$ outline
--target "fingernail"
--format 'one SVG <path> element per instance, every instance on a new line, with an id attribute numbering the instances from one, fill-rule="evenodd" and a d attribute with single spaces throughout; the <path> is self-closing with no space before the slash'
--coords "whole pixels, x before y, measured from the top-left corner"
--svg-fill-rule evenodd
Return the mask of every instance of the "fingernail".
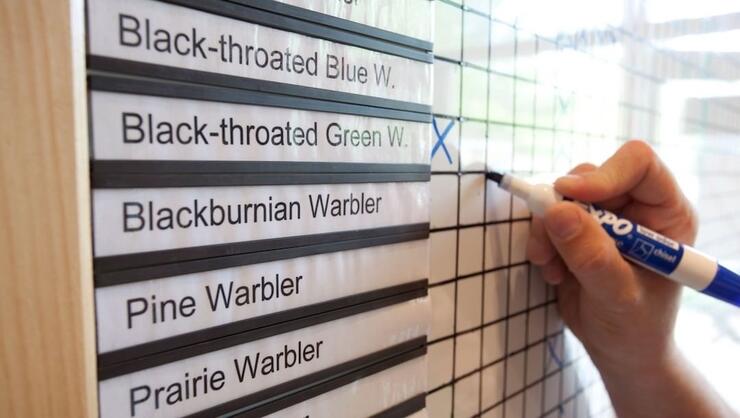
<path id="1" fill-rule="evenodd" d="M 548 231 L 557 238 L 561 240 L 567 240 L 575 236 L 581 230 L 581 217 L 578 208 L 572 207 L 564 207 L 559 209 L 556 213 L 549 214 L 545 219 L 545 225 Z"/>
<path id="2" fill-rule="evenodd" d="M 584 180 L 583 176 L 578 175 L 574 174 L 568 174 L 570 175 L 563 176 L 559 178 L 555 181 L 556 186 L 567 187 L 571 188 L 576 187 L 581 184 L 582 184 Z"/>
<path id="3" fill-rule="evenodd" d="M 562 271 L 555 265 L 552 264 L 541 267 L 542 271 L 542 276 L 545 282 L 551 285 L 556 285 L 560 284 L 563 280 Z"/>
<path id="4" fill-rule="evenodd" d="M 543 273 L 543 278 L 546 283 L 552 285 L 557 285 L 561 283 L 562 282 L 562 278 L 560 277 L 559 272 L 549 272 L 547 273 Z"/>
<path id="5" fill-rule="evenodd" d="M 545 258 L 546 252 L 544 246 L 539 242 L 535 239 L 530 237 L 527 243 L 526 253 L 529 260 L 532 264 L 539 265 L 543 265 L 549 260 Z"/>

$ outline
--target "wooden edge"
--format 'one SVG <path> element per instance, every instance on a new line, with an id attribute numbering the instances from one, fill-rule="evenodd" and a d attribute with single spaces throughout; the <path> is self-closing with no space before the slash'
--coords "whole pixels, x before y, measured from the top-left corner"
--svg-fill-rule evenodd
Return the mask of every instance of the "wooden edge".
<path id="1" fill-rule="evenodd" d="M 97 415 L 96 351 L 93 291 L 85 70 L 85 24 L 83 0 L 25 0 L 1 2 L 0 7 L 0 37 L 6 41 L 0 51 L 0 127 L 0 275 L 0 374 L 4 383 L 0 394 L 0 416 L 44 417 L 49 416 L 90 417 Z"/>

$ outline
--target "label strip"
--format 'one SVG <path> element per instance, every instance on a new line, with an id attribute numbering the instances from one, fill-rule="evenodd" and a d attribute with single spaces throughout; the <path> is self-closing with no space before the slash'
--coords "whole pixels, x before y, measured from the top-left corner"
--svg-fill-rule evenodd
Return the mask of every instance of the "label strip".
<path id="1" fill-rule="evenodd" d="M 431 54 L 419 53 L 428 58 L 425 62 L 327 40 L 304 34 L 319 26 L 302 21 L 226 2 L 210 0 L 188 1 L 190 8 L 149 0 L 90 0 L 88 4 L 89 46 L 90 55 L 190 70 L 235 77 L 243 84 L 251 78 L 328 92 L 337 91 L 352 95 L 365 96 L 392 102 L 404 102 L 428 108 L 431 104 L 431 92 L 428 88 L 432 73 Z M 296 22 L 292 32 L 247 22 L 251 19 L 264 19 L 269 22 Z M 229 9 L 229 17 L 223 17 L 224 11 L 219 9 L 217 14 L 199 11 L 210 6 Z M 334 29 L 343 38 L 361 37 Z M 177 78 L 173 73 L 169 75 L 168 79 Z"/>
<path id="2" fill-rule="evenodd" d="M 334 28 L 319 22 L 314 22 L 310 19 L 296 19 L 290 16 L 296 13 L 286 13 L 274 14 L 276 7 L 270 4 L 269 0 L 260 2 L 237 0 L 230 0 L 226 2 L 215 0 L 158 0 L 167 3 L 171 3 L 214 14 L 298 33 L 332 41 L 429 63 L 432 63 L 432 56 L 425 52 L 431 52 L 432 48 L 421 48 L 414 46 L 407 46 L 395 41 L 385 41 L 364 32 L 354 33 L 348 33 L 342 28 Z M 366 25 L 357 25 L 364 29 Z M 426 44 L 432 46 L 431 41 Z M 307 10 L 302 10 L 304 15 Z M 259 3 L 257 7 L 252 6 Z"/>
<path id="3" fill-rule="evenodd" d="M 409 24 L 408 19 L 417 17 L 405 15 L 397 17 L 397 21 L 402 24 L 395 26 L 390 24 L 382 25 L 377 23 L 373 24 L 362 18 L 355 13 L 349 13 L 348 18 L 342 18 L 328 14 L 328 10 L 340 10 L 341 6 L 335 8 L 333 4 L 326 4 L 325 0 L 316 0 L 314 7 L 307 8 L 306 2 L 280 0 L 283 4 L 273 1 L 269 2 L 262 0 L 230 0 L 237 3 L 305 20 L 314 22 L 344 30 L 358 33 L 403 45 L 428 51 L 432 51 L 433 47 L 431 29 L 427 23 L 425 28 L 414 27 L 417 22 Z M 419 13 L 419 22 L 429 22 L 432 18 L 431 11 L 433 2 L 426 0 L 417 0 L 417 4 L 427 6 L 430 10 Z M 412 37 L 410 33 L 401 33 L 404 29 L 416 31 L 417 37 Z M 390 9 L 394 0 L 387 0 Z M 377 4 L 370 4 L 365 7 L 377 7 Z M 322 12 L 318 11 L 323 7 L 327 8 Z M 347 8 L 354 6 L 347 4 Z"/>
<path id="4" fill-rule="evenodd" d="M 427 409 L 426 408 L 422 408 L 422 409 L 405 416 L 404 418 L 429 418 L 429 414 Z M 372 417 L 370 418 L 384 418 L 381 414 L 380 416 Z"/>
<path id="5" fill-rule="evenodd" d="M 196 162 L 190 162 L 182 168 L 192 167 L 202 172 L 177 174 L 171 173 L 153 173 L 149 174 L 100 172 L 93 170 L 91 183 L 93 188 L 98 189 L 160 188 L 194 187 L 262 186 L 269 185 L 305 185 L 338 184 L 386 183 L 403 182 L 426 182 L 430 180 L 430 173 L 297 173 L 204 173 L 202 166 L 210 163 Z"/>
<path id="6" fill-rule="evenodd" d="M 106 353 L 141 345 L 159 347 L 153 351 L 162 351 L 188 342 L 214 338 L 304 316 L 392 295 L 394 291 L 405 292 L 421 288 L 429 268 L 421 263 L 409 263 L 408 261 L 428 258 L 428 242 L 419 240 L 409 242 L 237 267 L 100 288 L 96 289 L 96 310 L 98 321 L 98 353 Z M 193 336 L 196 331 L 206 335 L 201 337 Z"/>
<path id="7" fill-rule="evenodd" d="M 416 120 L 424 122 L 431 120 L 431 106 L 427 105 L 339 91 L 317 88 L 285 83 L 182 68 L 158 64 L 154 64 L 90 54 L 86 58 L 88 70 L 121 73 L 134 76 L 149 77 L 155 79 L 168 80 L 187 83 L 194 83 L 224 88 L 241 89 L 246 92 L 259 91 L 271 94 L 289 96 L 334 102 L 341 106 L 348 105 L 378 107 L 379 111 L 390 110 L 401 113 L 397 115 L 405 115 L 404 119 Z M 386 113 L 384 117 L 391 117 Z M 421 116 L 412 116 L 417 113 Z"/>
<path id="8" fill-rule="evenodd" d="M 420 223 L 429 220 L 429 183 L 415 182 L 379 183 L 312 185 L 201 187 L 144 189 L 94 189 L 92 193 L 93 211 L 94 249 L 96 257 L 210 246 L 242 242 L 246 236 L 252 241 L 351 230 L 359 230 Z"/>
<path id="9" fill-rule="evenodd" d="M 209 342 L 206 353 L 100 381 L 99 388 L 101 411 L 108 416 L 165 416 L 191 414 L 216 405 L 222 405 L 239 400 L 239 405 L 247 405 L 256 401 L 244 399 L 251 395 L 265 400 L 264 390 L 271 389 L 277 394 L 299 389 L 316 380 L 312 373 L 330 370 L 329 377 L 358 366 L 364 366 L 382 360 L 378 358 L 370 360 L 365 357 L 386 351 L 385 357 L 425 345 L 425 336 L 428 330 L 428 299 L 411 300 L 385 307 L 269 337 L 220 349 L 215 347 L 220 341 Z M 147 362 L 148 358 L 142 358 L 137 363 Z M 235 409 L 233 404 L 225 412 Z M 398 344 L 409 344 L 402 348 Z"/>
<path id="10" fill-rule="evenodd" d="M 185 173 L 202 174 L 225 173 L 248 174 L 258 174 L 266 172 L 281 174 L 368 173 L 377 173 L 390 174 L 399 173 L 430 174 L 430 166 L 426 164 L 357 163 L 335 162 L 330 163 L 308 162 L 250 161 L 210 161 L 206 162 L 198 161 L 138 160 L 99 160 L 90 162 L 93 175 L 109 175 L 118 173 L 127 174 L 180 174 Z"/>
<path id="11" fill-rule="evenodd" d="M 163 160 L 243 162 L 249 161 L 278 162 L 340 162 L 410 164 L 429 164 L 431 125 L 425 123 L 284 108 L 172 98 L 94 91 L 90 93 L 92 147 L 92 157 L 97 160 Z"/>
<path id="12" fill-rule="evenodd" d="M 326 253 L 425 239 L 429 237 L 429 223 L 382 228 L 371 230 L 351 231 L 238 243 L 180 250 L 171 250 L 133 255 L 117 256 L 98 258 L 94 259 L 95 281 L 96 287 L 110 286 L 169 276 L 199 272 Z"/>
<path id="13" fill-rule="evenodd" d="M 417 281 L 343 297 L 264 315 L 202 329 L 135 345 L 141 338 L 128 344 L 134 346 L 104 352 L 104 348 L 99 348 L 98 361 L 99 368 L 107 370 L 117 364 L 129 361 L 139 357 L 151 355 L 240 333 L 331 311 L 348 307 L 353 305 L 366 303 L 403 294 L 409 297 L 424 296 L 423 288 L 428 284 L 426 280 Z M 99 338 L 106 325 L 102 323 L 104 317 L 98 316 L 98 322 Z M 108 340 L 104 340 L 108 348 L 113 344 Z M 97 300 L 98 307 L 103 302 Z M 107 335 L 111 335 L 110 331 L 105 331 Z"/>
<path id="14" fill-rule="evenodd" d="M 128 93 L 138 95 L 188 99 L 225 103 L 230 103 L 304 110 L 382 118 L 427 123 L 431 123 L 431 114 L 346 103 L 341 103 L 334 101 L 328 101 L 270 93 L 266 91 L 251 91 L 243 89 L 242 83 L 229 87 L 169 82 L 161 80 L 153 80 L 130 78 L 92 72 L 88 77 L 88 86 L 90 90 L 95 91 L 122 93 Z"/>
<path id="15" fill-rule="evenodd" d="M 259 413 L 251 415 L 251 407 L 260 408 L 265 407 L 265 401 L 278 398 L 288 392 L 300 391 L 302 387 L 310 386 L 318 382 L 322 382 L 357 371 L 361 373 L 368 369 L 372 370 L 375 365 L 398 361 L 406 361 L 426 354 L 426 338 L 422 337 L 404 343 L 398 344 L 390 348 L 335 366 L 296 380 L 270 388 L 253 395 L 248 395 L 242 398 L 189 415 L 190 418 L 205 418 L 222 415 L 228 416 L 236 410 L 242 410 L 246 404 L 250 410 L 246 412 L 249 416 L 262 417 Z M 420 401 L 419 397 L 415 397 L 406 402 L 391 409 L 391 413 L 397 407 L 405 407 L 414 410 Z"/>
<path id="16" fill-rule="evenodd" d="M 424 410 L 426 406 L 426 393 L 411 398 L 404 402 L 372 416 L 369 418 L 412 418 L 413 415 Z"/>
<path id="17" fill-rule="evenodd" d="M 118 173 L 129 174 L 168 174 L 191 173 L 199 174 L 220 173 L 258 173 L 268 172 L 280 174 L 333 173 L 381 173 L 388 174 L 399 173 L 430 174 L 428 164 L 389 164 L 367 163 L 345 163 L 341 162 L 329 163 L 319 163 L 300 161 L 291 162 L 277 161 L 204 161 L 124 160 L 99 160 L 90 162 L 90 169 L 94 175 L 106 175 Z"/>
<path id="18" fill-rule="evenodd" d="M 404 292 L 392 294 L 388 291 L 389 296 L 374 299 L 361 303 L 350 304 L 332 310 L 314 313 L 289 321 L 274 322 L 261 327 L 239 332 L 236 328 L 241 324 L 224 326 L 231 329 L 232 333 L 226 332 L 219 338 L 215 338 L 195 344 L 183 346 L 164 351 L 156 351 L 161 347 L 141 346 L 142 353 L 148 350 L 144 357 L 133 357 L 123 351 L 98 354 L 98 380 L 104 380 L 204 354 L 223 349 L 328 322 L 417 299 L 427 295 L 427 289 L 421 286 L 422 280 L 403 286 L 408 289 Z"/>
<path id="19" fill-rule="evenodd" d="M 325 383 L 314 386 L 261 406 L 243 408 L 232 412 L 228 417 L 255 418 L 266 416 L 270 418 L 306 416 L 325 417 L 329 416 L 356 417 L 382 416 L 389 417 L 404 417 L 425 407 L 426 366 L 423 357 L 426 352 L 426 346 L 337 378 Z M 363 399 L 358 402 L 357 395 L 363 395 Z"/>

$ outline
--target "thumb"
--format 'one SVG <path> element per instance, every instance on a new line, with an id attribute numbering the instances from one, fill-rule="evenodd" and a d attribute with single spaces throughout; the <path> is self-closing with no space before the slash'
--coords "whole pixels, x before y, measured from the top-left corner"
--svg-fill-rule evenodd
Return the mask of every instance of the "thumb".
<path id="1" fill-rule="evenodd" d="M 634 301 L 640 294 L 638 283 L 632 268 L 621 256 L 614 242 L 594 219 L 580 207 L 572 203 L 564 202 L 551 207 L 545 212 L 544 221 L 546 230 L 553 244 L 568 268 L 580 283 L 586 293 L 597 299 L 606 303 Z"/>
<path id="2" fill-rule="evenodd" d="M 618 198 L 623 205 L 630 197 L 640 202 L 652 205 L 660 205 L 676 201 L 681 195 L 678 185 L 670 172 L 660 160 L 650 146 L 641 141 L 628 141 L 600 167 L 595 170 L 562 177 L 555 182 L 556 189 L 564 195 L 576 199 L 591 202 L 601 202 Z"/>

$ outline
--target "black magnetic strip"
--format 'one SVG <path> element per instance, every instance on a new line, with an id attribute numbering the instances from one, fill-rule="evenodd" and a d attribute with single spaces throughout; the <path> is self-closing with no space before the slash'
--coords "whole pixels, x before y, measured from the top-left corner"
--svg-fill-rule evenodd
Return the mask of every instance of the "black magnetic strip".
<path id="1" fill-rule="evenodd" d="M 370 418 L 405 418 L 425 408 L 426 404 L 426 394 L 420 394 L 388 409 L 387 410 L 374 415 Z"/>
<path id="2" fill-rule="evenodd" d="M 185 99 L 282 108 L 364 116 L 427 123 L 431 123 L 431 114 L 358 105 L 276 94 L 263 91 L 251 91 L 238 88 L 199 85 L 159 80 L 152 80 L 93 73 L 88 76 L 88 86 L 90 90 Z"/>
<path id="3" fill-rule="evenodd" d="M 272 173 L 186 173 L 178 174 L 172 173 L 162 174 L 104 173 L 92 172 L 91 186 L 96 189 L 156 188 L 201 187 L 252 186 L 275 185 L 302 185 L 335 184 L 382 183 L 405 182 L 426 182 L 430 180 L 430 173 L 416 173 Z"/>
<path id="4" fill-rule="evenodd" d="M 425 346 L 413 350 L 373 364 L 363 368 L 314 385 L 273 401 L 247 406 L 223 415 L 226 417 L 253 418 L 261 417 L 280 411 L 367 377 L 371 376 L 425 355 L 427 350 Z M 412 413 L 422 409 L 425 404 L 425 393 L 411 398 L 374 416 L 389 417 L 397 417 L 402 418 L 408 415 L 398 415 L 394 413 L 397 409 L 415 409 Z M 418 407 L 418 400 L 421 396 L 421 408 Z"/>
<path id="5" fill-rule="evenodd" d="M 254 264 L 334 252 L 345 251 L 376 246 L 387 245 L 417 240 L 426 239 L 429 235 L 428 229 L 403 233 L 340 241 L 332 241 L 311 245 L 270 250 L 249 253 L 186 261 L 121 270 L 104 272 L 95 274 L 95 287 L 101 287 L 117 285 L 158 278 Z"/>
<path id="6" fill-rule="evenodd" d="M 96 274 L 113 271 L 161 264 L 176 263 L 191 260 L 225 256 L 295 247 L 299 247 L 324 243 L 415 232 L 422 232 L 428 235 L 429 223 L 418 223 L 405 225 L 305 235 L 257 240 L 165 250 L 100 257 L 94 258 L 94 270 Z"/>
<path id="7" fill-rule="evenodd" d="M 424 279 L 403 284 L 361 293 L 265 315 L 246 319 L 195 331 L 105 353 L 100 353 L 97 358 L 99 367 L 105 367 L 147 356 L 168 351 L 182 347 L 262 328 L 269 326 L 347 307 L 422 289 L 428 285 L 428 281 Z"/>
<path id="8" fill-rule="evenodd" d="M 433 48 L 432 42 L 390 31 L 317 12 L 299 7 L 268 0 L 227 0 L 232 2 L 281 14 L 313 22 L 343 30 L 353 32 L 398 44 L 431 52 Z M 432 2 L 428 0 L 427 4 L 432 8 Z"/>
<path id="9" fill-rule="evenodd" d="M 102 363 L 99 356 L 98 371 L 98 379 L 101 381 L 178 361 L 242 344 L 275 336 L 296 330 L 336 320 L 427 296 L 427 288 L 419 288 L 407 292 L 395 294 L 384 298 L 347 306 L 330 311 L 306 316 L 290 321 L 278 323 L 251 330 L 202 341 L 183 347 L 174 348 L 167 351 L 157 352 L 141 357 L 107 364 L 108 358 L 102 358 L 106 363 Z"/>
<path id="10" fill-rule="evenodd" d="M 362 357 L 313 373 L 231 401 L 222 404 L 188 416 L 194 418 L 202 418 L 227 415 L 247 405 L 261 405 L 284 396 L 294 394 L 309 385 L 320 383 L 385 360 L 398 356 L 408 360 L 418 356 L 415 350 L 426 350 L 426 337 L 420 337 Z"/>
<path id="11" fill-rule="evenodd" d="M 378 107 L 425 114 L 429 115 L 431 111 L 431 105 L 414 103 L 357 94 L 264 80 L 168 66 L 94 55 L 87 55 L 87 64 L 89 69 L 146 77 L 183 82 L 204 84 L 216 86 L 245 89 L 292 96 L 306 97 L 315 99 Z"/>
<path id="12" fill-rule="evenodd" d="M 223 174 L 231 173 L 238 174 L 261 174 L 265 173 L 288 174 L 358 173 L 376 173 L 381 174 L 404 173 L 425 174 L 430 175 L 430 165 L 424 164 L 351 163 L 345 162 L 294 162 L 272 161 L 192 161 L 170 160 L 95 160 L 90 162 L 93 175 L 130 174 Z"/>
<path id="13" fill-rule="evenodd" d="M 327 40 L 351 46 L 358 47 L 422 62 L 430 63 L 434 60 L 431 52 L 394 43 L 331 27 L 250 7 L 246 5 L 218 0 L 158 0 L 163 2 L 191 8 L 205 12 L 294 33 Z"/>

